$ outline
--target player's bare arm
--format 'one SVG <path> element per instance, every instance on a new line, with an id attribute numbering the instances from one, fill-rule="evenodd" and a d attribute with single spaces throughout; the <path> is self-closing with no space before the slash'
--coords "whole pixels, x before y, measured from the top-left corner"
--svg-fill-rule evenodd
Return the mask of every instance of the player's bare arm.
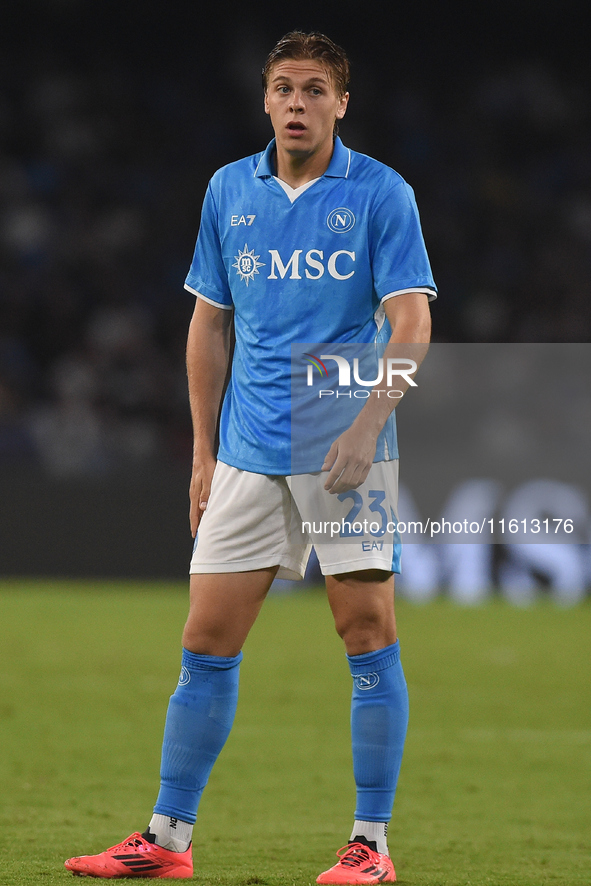
<path id="1" fill-rule="evenodd" d="M 332 494 L 338 494 L 357 487 L 365 481 L 374 459 L 378 437 L 388 417 L 400 400 L 378 396 L 373 390 L 351 427 L 333 442 L 326 456 L 322 469 L 329 472 L 323 487 Z M 393 357 L 412 359 L 419 367 L 427 352 L 431 329 L 431 320 L 427 294 L 415 292 L 392 297 L 384 302 L 384 308 L 392 330 L 391 336 L 384 352 L 384 358 Z M 403 396 L 410 384 L 401 376 L 396 386 Z"/>
<path id="2" fill-rule="evenodd" d="M 206 507 L 210 492 L 212 478 L 216 463 L 215 444 L 216 429 L 230 352 L 230 333 L 232 318 L 232 311 L 218 308 L 198 297 L 189 329 L 186 355 L 189 395 L 194 437 L 192 472 L 190 487 L 190 522 L 192 535 L 195 536 L 202 514 Z"/>

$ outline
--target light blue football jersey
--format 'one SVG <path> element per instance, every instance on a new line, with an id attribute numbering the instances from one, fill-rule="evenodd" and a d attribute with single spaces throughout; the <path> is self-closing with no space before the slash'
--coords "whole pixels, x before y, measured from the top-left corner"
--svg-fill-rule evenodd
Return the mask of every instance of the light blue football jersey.
<path id="1" fill-rule="evenodd" d="M 436 291 L 422 235 L 418 213 L 412 189 L 394 170 L 367 156 L 347 149 L 337 137 L 327 172 L 292 201 L 274 176 L 274 139 L 263 152 L 218 169 L 208 184 L 193 261 L 184 286 L 220 308 L 234 309 L 236 341 L 231 378 L 222 407 L 218 459 L 232 466 L 258 473 L 285 475 L 292 473 L 291 448 L 291 347 L 293 343 L 367 343 L 387 340 L 391 333 L 380 302 L 385 296 L 401 290 L 426 289 L 434 299 Z M 397 457 L 394 417 L 393 413 L 378 441 L 375 461 Z M 298 470 L 315 471 L 321 469 L 316 456 Z"/>

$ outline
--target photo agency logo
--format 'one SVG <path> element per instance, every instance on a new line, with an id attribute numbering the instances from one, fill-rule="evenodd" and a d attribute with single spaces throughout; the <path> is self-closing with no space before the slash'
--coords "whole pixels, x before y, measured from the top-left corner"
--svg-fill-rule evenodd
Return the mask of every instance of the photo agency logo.
<path id="1" fill-rule="evenodd" d="M 409 358 L 397 357 L 383 357 L 373 361 L 375 377 L 369 379 L 361 377 L 362 371 L 359 357 L 355 357 L 351 360 L 341 355 L 304 353 L 303 357 L 307 363 L 306 387 L 313 387 L 319 382 L 328 382 L 330 373 L 325 361 L 334 361 L 338 370 L 338 380 L 335 387 L 318 388 L 318 399 L 344 397 L 348 398 L 367 399 L 373 391 L 376 396 L 384 395 L 392 399 L 400 399 L 404 392 L 394 387 L 395 382 L 402 378 L 409 386 L 418 387 L 411 375 L 418 369 L 417 362 Z M 351 378 L 359 387 L 353 388 Z M 386 387 L 378 387 L 382 383 Z"/>

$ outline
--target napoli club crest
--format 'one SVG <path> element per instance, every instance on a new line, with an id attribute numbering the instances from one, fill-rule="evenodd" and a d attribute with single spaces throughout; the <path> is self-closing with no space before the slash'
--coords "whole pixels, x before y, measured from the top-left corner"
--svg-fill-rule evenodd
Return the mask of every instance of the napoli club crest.
<path id="1" fill-rule="evenodd" d="M 327 219 L 327 224 L 330 230 L 336 233 L 345 233 L 351 230 L 355 224 L 356 219 L 352 211 L 346 208 L 342 207 L 334 210 L 330 213 Z"/>

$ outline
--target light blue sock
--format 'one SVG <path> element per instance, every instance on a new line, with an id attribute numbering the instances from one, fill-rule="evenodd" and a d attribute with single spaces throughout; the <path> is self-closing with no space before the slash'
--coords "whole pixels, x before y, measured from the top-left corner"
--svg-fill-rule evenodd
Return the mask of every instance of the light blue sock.
<path id="1" fill-rule="evenodd" d="M 235 657 L 222 657 L 194 654 L 183 648 L 181 673 L 176 690 L 170 699 L 164 734 L 161 767 L 161 785 L 154 812 L 193 824 L 196 819 L 198 804 L 212 768 L 230 732 L 236 710 L 238 695 L 239 665 L 242 658 L 241 652 Z"/>
<path id="2" fill-rule="evenodd" d="M 354 774 L 357 790 L 357 804 L 354 819 L 371 822 L 386 822 L 390 821 L 408 723 L 408 696 L 406 683 L 399 657 L 399 641 L 392 645 L 377 651 L 347 657 L 353 679 L 351 723 Z"/>

